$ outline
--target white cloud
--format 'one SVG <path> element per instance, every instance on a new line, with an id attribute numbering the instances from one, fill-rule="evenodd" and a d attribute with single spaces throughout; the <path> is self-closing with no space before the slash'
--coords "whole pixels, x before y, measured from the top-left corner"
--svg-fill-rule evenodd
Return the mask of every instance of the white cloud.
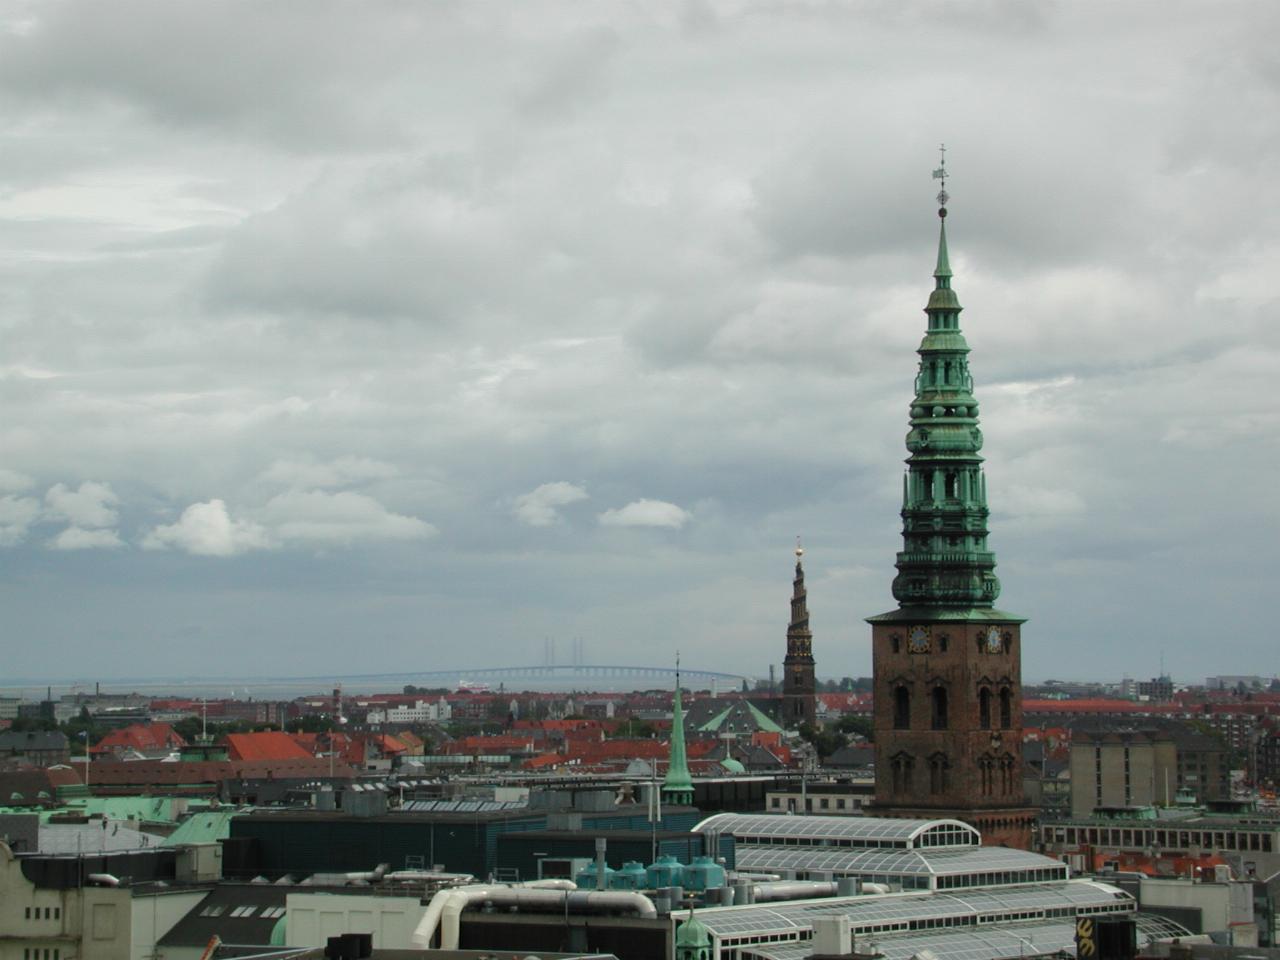
<path id="1" fill-rule="evenodd" d="M 661 527 L 679 529 L 691 519 L 691 514 L 675 504 L 658 500 L 640 499 L 618 509 L 610 509 L 599 515 L 599 524 L 606 526 L 639 527 Z"/>
<path id="2" fill-rule="evenodd" d="M 110 529 L 89 529 L 71 525 L 47 543 L 50 548 L 58 550 L 113 549 L 124 546 L 123 542 L 115 531 Z"/>
<path id="3" fill-rule="evenodd" d="M 213 499 L 207 502 L 191 504 L 176 523 L 157 527 L 147 535 L 142 544 L 145 549 L 162 549 L 172 547 L 197 555 L 227 557 L 257 549 L 265 549 L 272 545 L 266 530 L 261 526 L 250 521 L 232 519 L 223 500 Z"/>
<path id="4" fill-rule="evenodd" d="M 589 498 L 586 490 L 579 486 L 565 481 L 557 481 L 543 484 L 531 491 L 517 497 L 514 503 L 513 512 L 517 518 L 527 525 L 538 527 L 550 526 L 560 520 L 561 516 L 557 508 Z"/>
<path id="5" fill-rule="evenodd" d="M 281 541 L 320 543 L 350 543 L 358 541 L 414 540 L 434 536 L 437 532 L 435 527 L 415 517 L 393 513 L 371 496 L 355 492 L 291 491 L 272 498 L 262 512 L 262 519 Z"/>
<path id="6" fill-rule="evenodd" d="M 85 481 L 74 491 L 61 483 L 56 484 L 47 491 L 45 498 L 49 518 L 68 521 L 72 526 L 84 528 L 105 528 L 114 526 L 118 518 L 116 506 L 120 501 L 109 485 L 92 481 Z"/>
<path id="7" fill-rule="evenodd" d="M 342 457 L 326 463 L 309 460 L 277 460 L 261 475 L 264 480 L 297 488 L 328 488 L 392 478 L 399 472 L 392 464 L 368 458 Z"/>
<path id="8" fill-rule="evenodd" d="M 0 498 L 0 546 L 13 546 L 24 540 L 31 525 L 40 514 L 40 505 L 36 499 L 7 495 Z"/>
<path id="9" fill-rule="evenodd" d="M 19 472 L 0 467 L 0 492 L 9 493 L 17 493 L 29 489 L 35 482 L 28 476 Z"/>

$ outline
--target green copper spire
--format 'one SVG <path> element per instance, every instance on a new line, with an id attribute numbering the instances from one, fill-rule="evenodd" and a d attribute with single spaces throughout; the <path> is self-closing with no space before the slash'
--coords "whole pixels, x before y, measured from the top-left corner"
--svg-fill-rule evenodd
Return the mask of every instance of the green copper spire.
<path id="1" fill-rule="evenodd" d="M 678 805 L 692 805 L 694 793 L 691 777 L 688 767 L 684 735 L 680 680 L 679 675 L 679 660 L 677 656 L 676 682 L 673 705 L 673 716 L 669 755 L 668 767 L 661 793 L 663 801 Z"/>
<path id="2" fill-rule="evenodd" d="M 995 559 L 987 544 L 988 506 L 980 451 L 982 439 L 968 361 L 969 348 L 959 328 L 960 303 L 952 288 L 945 225 L 947 195 L 945 166 L 934 173 L 943 181 L 943 190 L 938 194 L 940 227 L 935 283 L 926 308 L 927 329 L 918 351 L 920 361 L 910 413 L 903 509 L 903 549 L 897 557 L 898 574 L 893 583 L 893 594 L 903 608 L 991 608 L 999 593 Z"/>
<path id="3" fill-rule="evenodd" d="M 950 267 L 945 232 L 945 218 L 941 224 L 937 264 L 933 276 L 938 279 L 945 278 L 949 281 L 953 275 Z M 940 208 L 940 214 L 945 214 L 945 208 Z"/>

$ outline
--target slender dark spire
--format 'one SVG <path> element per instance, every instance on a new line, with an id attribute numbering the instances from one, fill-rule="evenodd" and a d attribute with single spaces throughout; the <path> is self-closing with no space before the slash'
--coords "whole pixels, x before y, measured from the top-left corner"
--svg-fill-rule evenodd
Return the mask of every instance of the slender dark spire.
<path id="1" fill-rule="evenodd" d="M 812 636 L 809 626 L 809 616 L 807 608 L 807 597 L 802 560 L 804 551 L 797 537 L 795 575 L 791 605 L 791 614 L 787 634 L 787 653 L 786 664 L 801 661 L 813 662 L 812 651 Z"/>
<path id="2" fill-rule="evenodd" d="M 795 551 L 796 561 L 789 624 L 786 637 L 786 655 L 784 659 L 784 721 L 793 728 L 806 723 L 812 726 L 816 720 L 816 679 L 807 601 L 807 593 L 802 562 L 804 552 L 798 537 Z"/>

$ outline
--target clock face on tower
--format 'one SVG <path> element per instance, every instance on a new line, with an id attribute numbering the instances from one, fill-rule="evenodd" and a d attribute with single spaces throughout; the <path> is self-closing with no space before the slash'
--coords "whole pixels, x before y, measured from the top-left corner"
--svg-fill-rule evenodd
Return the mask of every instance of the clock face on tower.
<path id="1" fill-rule="evenodd" d="M 908 635 L 908 648 L 910 652 L 917 653 L 927 652 L 930 647 L 930 631 L 928 626 L 918 625 L 910 628 Z"/>
<path id="2" fill-rule="evenodd" d="M 1002 651 L 1004 646 L 1002 634 L 999 628 L 993 626 L 988 629 L 985 635 L 985 644 L 987 652 L 992 653 L 998 653 Z"/>

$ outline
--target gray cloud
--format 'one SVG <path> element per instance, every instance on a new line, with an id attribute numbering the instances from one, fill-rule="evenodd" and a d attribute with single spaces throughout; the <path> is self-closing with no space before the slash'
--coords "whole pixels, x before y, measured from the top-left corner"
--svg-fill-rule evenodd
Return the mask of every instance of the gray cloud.
<path id="1" fill-rule="evenodd" d="M 563 518 L 558 508 L 589 498 L 587 492 L 580 486 L 564 481 L 556 481 L 540 485 L 531 491 L 514 498 L 513 514 L 522 522 L 532 527 L 546 527 L 558 522 Z"/>
<path id="2" fill-rule="evenodd" d="M 531 5 L 346 5 L 9 3 L 0 40 L 0 406 L 0 537 L 5 563 L 0 599 L 23 644 L 10 669 L 31 675 L 45 669 L 36 640 L 56 636 L 104 678 L 162 648 L 200 672 L 252 655 L 265 672 L 297 672 L 290 642 L 302 637 L 337 670 L 367 667 L 351 636 L 375 639 L 390 663 L 416 663 L 425 645 L 465 628 L 476 665 L 540 659 L 543 636 L 583 636 L 603 658 L 674 653 L 714 666 L 725 650 L 762 673 L 782 652 L 794 535 L 804 533 L 821 673 L 866 673 L 871 665 L 861 618 L 890 607 L 906 416 L 938 230 L 928 174 L 945 139 L 953 167 L 951 253 L 982 414 L 1003 603 L 1030 618 L 1026 674 L 1156 671 L 1155 636 L 1177 676 L 1261 670 L 1272 652 L 1251 630 L 1278 519 L 1271 495 L 1280 343 L 1271 275 L 1280 237 L 1273 187 L 1280 85 L 1269 40 L 1280 24 L 1274 4 L 1173 4 L 1159 20 L 1127 5 L 946 4 L 590 6 L 539 0 Z M 1242 637 L 1206 664 L 1203 635 Z"/>

